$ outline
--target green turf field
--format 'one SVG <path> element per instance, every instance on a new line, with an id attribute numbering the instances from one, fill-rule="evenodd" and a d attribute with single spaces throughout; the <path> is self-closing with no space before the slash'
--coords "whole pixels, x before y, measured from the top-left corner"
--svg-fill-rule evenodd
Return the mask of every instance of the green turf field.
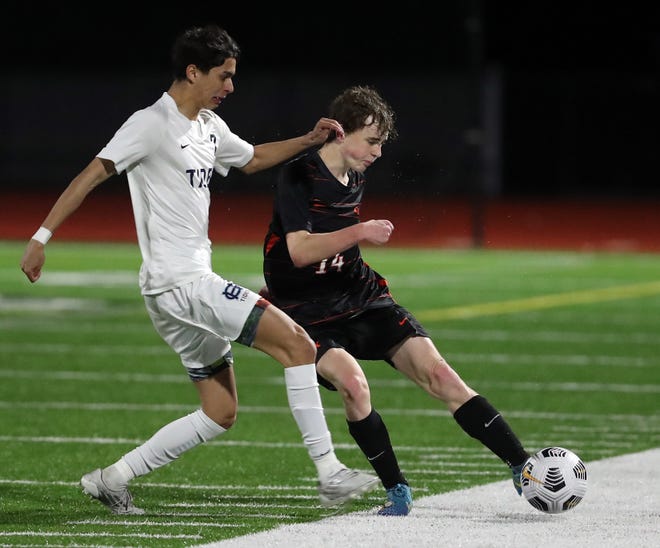
<path id="1" fill-rule="evenodd" d="M 313 521 L 333 513 L 318 506 L 314 471 L 287 405 L 281 367 L 269 357 L 237 345 L 234 349 L 240 401 L 239 420 L 225 436 L 184 455 L 179 461 L 135 481 L 132 489 L 138 505 L 148 510 L 145 516 L 116 516 L 81 494 L 78 483 L 81 474 L 108 464 L 150 436 L 160 426 L 197 408 L 196 394 L 176 356 L 153 331 L 137 288 L 138 246 L 49 243 L 46 269 L 39 283 L 30 284 L 18 267 L 24 243 L 0 243 L 0 545 L 180 546 L 205 543 L 296 522 Z M 530 451 L 552 444 L 571 448 L 587 462 L 660 445 L 660 255 L 553 252 L 459 251 L 365 248 L 365 259 L 388 278 L 395 298 L 422 319 L 444 356 L 472 387 L 484 394 L 502 411 Z M 403 467 L 417 497 L 505 479 L 509 471 L 496 457 L 463 433 L 441 406 L 381 362 L 364 362 L 376 406 L 385 419 Z M 257 290 L 262 284 L 259 247 L 222 247 L 214 250 L 215 269 L 228 278 Z M 351 467 L 370 469 L 347 433 L 338 394 L 321 391 L 338 456 Z M 378 490 L 348 509 L 367 510 L 381 504 L 384 495 Z M 524 504 L 510 488 L 502 492 L 502 507 Z"/>

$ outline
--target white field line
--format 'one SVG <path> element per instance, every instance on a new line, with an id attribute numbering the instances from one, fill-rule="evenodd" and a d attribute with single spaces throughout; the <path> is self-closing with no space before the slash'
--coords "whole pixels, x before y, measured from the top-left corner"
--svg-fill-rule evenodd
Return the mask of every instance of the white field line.
<path id="1" fill-rule="evenodd" d="M 76 342 L 75 344 L 71 343 L 31 343 L 27 344 L 13 343 L 0 343 L 0 353 L 30 355 L 35 354 L 64 355 L 68 354 L 77 355 L 83 354 L 98 355 L 134 355 L 157 356 L 167 356 L 171 357 L 176 361 L 176 356 L 173 352 L 165 343 L 154 345 L 103 345 L 91 343 L 86 345 Z M 259 354 L 256 350 L 254 354 Z"/>
<path id="2" fill-rule="evenodd" d="M 97 402 L 85 403 L 74 401 L 59 401 L 55 402 L 35 401 L 22 401 L 0 400 L 0 409 L 26 409 L 47 410 L 60 409 L 64 410 L 107 411 L 150 411 L 154 412 L 173 411 L 189 412 L 197 408 L 197 404 L 139 404 L 124 402 L 101 403 Z M 617 422 L 626 423 L 637 423 L 650 425 L 660 421 L 660 415 L 615 414 L 583 413 L 542 412 L 503 410 L 507 417 L 522 419 L 531 419 L 548 421 L 557 420 L 587 420 L 602 421 L 605 417 L 610 425 Z M 391 415 L 414 417 L 450 417 L 448 411 L 444 409 L 430 409 L 386 408 L 378 408 L 381 413 Z M 288 406 L 247 406 L 240 406 L 239 413 L 270 414 L 280 414 L 289 415 L 291 412 Z M 327 414 L 344 414 L 343 407 L 328 405 L 323 407 Z M 4 437 L 0 434 L 0 441 Z"/>
<path id="3" fill-rule="evenodd" d="M 275 498 L 297 498 L 303 500 L 313 499 L 318 500 L 317 493 L 316 478 L 311 477 L 307 478 L 308 485 L 273 485 L 263 484 L 258 486 L 258 490 L 269 491 L 261 495 L 254 495 L 258 499 L 271 500 Z M 170 489 L 209 491 L 215 492 L 222 490 L 244 492 L 250 492 L 255 489 L 255 485 L 233 484 L 183 484 L 140 481 L 139 487 Z M 0 485 L 13 485 L 46 486 L 79 487 L 79 482 L 23 480 L 0 478 Z M 309 491 L 311 495 L 298 495 L 290 494 L 289 491 Z M 172 507 L 177 505 L 169 504 L 163 504 L 163 506 Z M 286 493 L 280 497 L 275 492 Z"/>
<path id="4" fill-rule="evenodd" d="M 598 332 L 568 331 L 533 330 L 525 326 L 524 337 L 525 342 L 539 342 L 572 343 L 583 344 L 587 343 L 618 344 L 630 343 L 655 345 L 660 344 L 660 334 L 653 332 L 604 332 L 599 330 Z M 464 340 L 495 341 L 506 342 L 514 340 L 520 340 L 521 334 L 514 325 L 510 328 L 506 330 L 462 329 L 441 329 L 433 328 L 427 329 L 434 338 L 441 341 L 452 340 Z M 572 321 L 581 324 L 581 318 L 577 314 Z"/>
<path id="5" fill-rule="evenodd" d="M 456 467 L 456 455 L 460 454 L 461 459 L 468 458 L 471 450 L 464 447 L 447 446 L 438 444 L 422 446 L 397 445 L 396 449 L 399 454 L 413 453 L 418 455 L 418 459 L 430 466 L 447 466 Z M 14 443 L 100 445 L 138 445 L 145 440 L 133 438 L 75 437 L 53 436 L 8 436 L 0 436 L 0 442 Z M 300 442 L 265 442 L 246 440 L 225 439 L 206 442 L 207 446 L 216 446 L 224 448 L 239 447 L 253 447 L 261 449 L 288 449 L 296 451 L 300 451 L 303 446 Z M 563 444 L 578 447 L 586 443 L 590 447 L 604 448 L 603 453 L 614 453 L 631 446 L 624 436 L 619 436 L 617 442 L 609 440 L 596 441 L 574 438 L 561 437 Z M 472 457 L 483 459 L 484 463 L 462 463 L 463 467 L 477 466 L 481 469 L 490 468 L 497 470 L 496 466 L 490 462 L 492 454 L 487 451 L 480 455 L 476 454 Z M 546 438 L 530 438 L 525 440 L 530 447 L 540 447 L 547 445 Z M 334 447 L 341 450 L 355 450 L 355 444 L 335 442 Z M 639 433 L 629 435 L 627 439 L 635 441 L 639 438 Z M 426 468 L 413 471 L 422 475 L 429 472 Z M 442 473 L 450 474 L 450 470 L 446 470 Z M 408 468 L 408 472 L 413 472 L 412 468 Z M 0 484 L 6 480 L 0 478 Z M 606 451 L 609 447 L 613 451 Z"/>
<path id="6" fill-rule="evenodd" d="M 115 538 L 128 539 L 133 538 L 155 540 L 161 539 L 166 540 L 189 540 L 200 539 L 202 535 L 178 534 L 158 534 L 136 533 L 112 533 L 102 532 L 86 533 L 78 532 L 74 533 L 60 532 L 28 531 L 18 531 L 14 532 L 6 531 L 0 531 L 0 538 L 18 537 L 37 538 L 48 537 L 65 538 L 95 538 L 110 539 Z M 31 546 L 57 546 L 47 542 L 44 544 L 28 545 Z M 16 546 L 14 543 L 1 546 Z M 80 546 L 72 544 L 66 546 Z"/>
<path id="7" fill-rule="evenodd" d="M 196 521 L 192 520 L 180 521 L 145 520 L 127 521 L 117 521 L 92 519 L 94 520 L 80 520 L 67 522 L 67 525 L 93 525 L 138 527 L 143 526 L 174 527 L 200 527 L 223 528 L 249 527 L 249 524 L 241 525 L 233 523 L 222 523 L 206 521 Z M 241 515 L 241 519 L 247 518 L 264 519 L 277 519 L 283 521 L 289 520 L 294 518 L 281 514 L 245 513 Z M 178 518 L 191 517 L 208 517 L 210 514 L 180 513 L 167 515 L 159 512 L 159 517 L 167 517 L 169 516 Z M 252 506 L 253 510 L 257 506 Z"/>
<path id="8" fill-rule="evenodd" d="M 545 393 L 550 392 L 585 393 L 594 392 L 652 394 L 660 393 L 660 384 L 631 384 L 609 383 L 579 382 L 515 382 L 479 381 L 479 388 L 502 389 L 524 392 L 541 391 Z M 182 372 L 180 375 L 170 374 L 100 373 L 72 371 L 50 371 L 38 373 L 41 380 L 56 380 L 80 382 L 109 382 L 177 384 L 189 383 L 189 379 Z M 417 386 L 406 379 L 374 379 L 369 382 L 372 387 L 384 388 L 413 389 L 419 390 Z M 23 379 L 33 379 L 35 373 L 31 371 L 17 370 L 0 370 L 0 378 L 6 378 L 14 380 Z M 249 380 L 251 384 L 284 386 L 284 381 L 282 377 L 269 377 Z"/>
<path id="9" fill-rule="evenodd" d="M 648 357 L 617 356 L 609 354 L 595 355 L 569 353 L 565 354 L 537 354 L 519 353 L 515 354 L 494 352 L 482 353 L 451 352 L 444 355 L 452 363 L 468 363 L 526 365 L 537 365 L 541 364 L 557 366 L 581 367 L 596 366 L 655 368 L 660 365 L 660 361 L 655 354 Z M 126 356 L 161 356 L 170 358 L 176 363 L 178 358 L 165 343 L 153 345 L 117 345 L 54 343 L 32 343 L 28 344 L 0 342 L 0 354 L 43 355 L 79 355 L 83 353 L 91 355 Z M 236 348 L 236 368 L 244 361 L 273 360 L 268 355 L 255 351 L 251 351 L 248 359 L 243 353 L 248 349 Z M 622 339 L 618 344 L 625 344 Z"/>
<path id="10" fill-rule="evenodd" d="M 17 298 L 11 299 L 0 296 L 0 312 L 27 311 L 49 312 L 78 310 L 97 313 L 101 316 L 115 317 L 118 313 L 138 312 L 142 317 L 120 325 L 93 325 L 60 317 L 40 322 L 39 329 L 55 333 L 69 331 L 72 327 L 83 332 L 101 333 L 122 330 L 132 332 L 137 329 L 153 332 L 153 327 L 149 321 L 141 301 L 130 305 L 110 306 L 102 300 L 94 299 L 70 298 L 31 299 Z M 607 323 L 610 328 L 615 325 L 628 326 L 634 328 L 632 332 L 610 331 L 600 331 L 530 330 L 528 322 L 524 322 L 525 341 L 556 341 L 582 343 L 596 342 L 604 344 L 619 344 L 623 342 L 639 344 L 659 344 L 660 334 L 653 331 L 643 331 L 642 326 L 637 325 L 640 321 L 640 314 L 626 319 L 619 318 L 619 324 L 614 323 L 617 318 L 608 319 Z M 520 334 L 513 325 L 508 329 L 486 329 L 426 327 L 432 336 L 441 340 L 457 340 L 504 341 L 519 340 Z M 0 319 L 0 327 L 7 329 L 19 329 L 34 325 L 34 318 L 31 314 L 23 316 L 10 316 Z M 562 326 L 567 322 L 578 322 L 582 325 L 590 318 L 576 313 L 558 320 Z M 592 319 L 596 325 L 602 327 L 604 317 L 600 315 Z M 545 311 L 544 321 L 549 317 Z"/>
<path id="11" fill-rule="evenodd" d="M 61 310 L 97 311 L 101 317 L 114 317 L 119 314 L 129 312 L 144 313 L 142 318 L 115 324 L 92 324 L 79 320 L 69 320 L 60 317 L 40 320 L 38 326 L 39 331 L 67 334 L 73 328 L 79 333 L 112 334 L 125 332 L 134 333 L 138 330 L 156 335 L 141 304 L 129 307 L 110 307 L 92 300 L 55 298 L 39 304 L 33 308 L 43 313 L 49 305 L 59 305 Z M 521 322 L 520 328 L 524 330 L 524 341 L 529 342 L 554 342 L 583 344 L 592 343 L 620 345 L 625 344 L 648 345 L 660 345 L 660 334 L 652 331 L 643 331 L 643 326 L 636 325 L 641 321 L 638 316 L 620 324 L 631 328 L 632 332 L 612 331 L 600 331 L 530 330 L 528 322 Z M 427 326 L 427 330 L 434 339 L 440 341 L 465 341 L 498 342 L 519 341 L 522 333 L 513 325 L 508 329 L 475 329 L 468 327 L 461 329 L 440 328 Z M 34 328 L 35 322 L 33 315 L 0 318 L 0 327 L 5 330 L 21 330 L 27 327 Z M 8 307 L 0 295 L 0 312 L 9 312 L 13 310 L 24 312 L 29 309 L 23 299 L 18 299 L 14 307 Z M 561 323 L 572 322 L 584 324 L 584 317 L 576 314 L 569 320 L 565 319 Z M 601 315 L 599 325 L 603 325 Z M 610 329 L 612 324 L 608 321 Z"/>
<path id="12" fill-rule="evenodd" d="M 586 288 L 549 294 L 543 294 L 525 298 L 518 298 L 415 311 L 416 316 L 423 322 L 474 318 L 495 315 L 504 315 L 575 306 L 583 304 L 599 304 L 613 301 L 639 299 L 653 297 L 660 294 L 660 281 L 655 280 L 622 285 L 613 280 L 609 287 Z M 40 281 L 40 285 L 63 286 L 114 287 L 137 283 L 137 273 L 129 271 L 61 271 L 59 272 L 45 272 Z M 45 309 L 56 310 L 58 306 L 65 310 L 76 309 L 76 299 L 28 299 L 16 298 L 10 299 L 0 296 L 0 310 L 32 310 Z M 416 279 L 415 287 L 421 287 L 423 278 L 437 285 L 438 281 L 437 272 L 420 275 L 415 274 L 413 278 L 400 277 L 401 279 Z M 259 274 L 250 274 L 242 283 L 248 287 L 259 289 L 263 284 L 263 276 Z M 80 305 L 85 308 L 84 299 L 79 299 Z M 102 301 L 95 301 L 96 305 L 102 305 Z"/>

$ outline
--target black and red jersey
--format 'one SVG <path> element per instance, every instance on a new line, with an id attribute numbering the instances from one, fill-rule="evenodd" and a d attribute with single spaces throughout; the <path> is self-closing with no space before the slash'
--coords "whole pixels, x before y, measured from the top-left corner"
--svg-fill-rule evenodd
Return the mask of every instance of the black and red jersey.
<path id="1" fill-rule="evenodd" d="M 360 222 L 360 208 L 366 179 L 362 173 L 349 171 L 349 185 L 343 185 L 331 174 L 316 151 L 311 151 L 282 166 L 278 173 L 272 219 L 264 243 L 264 275 L 272 302 L 303 326 L 356 315 L 365 309 L 393 304 L 386 280 L 366 264 L 357 245 L 315 264 L 300 268 L 294 267 L 288 251 L 285 235 L 290 232 L 305 230 L 311 233 L 333 232 Z"/>

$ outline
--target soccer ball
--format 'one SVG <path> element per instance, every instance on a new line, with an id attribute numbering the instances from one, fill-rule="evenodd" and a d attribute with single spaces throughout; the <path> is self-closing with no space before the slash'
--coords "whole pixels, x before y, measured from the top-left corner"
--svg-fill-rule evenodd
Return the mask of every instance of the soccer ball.
<path id="1" fill-rule="evenodd" d="M 574 508 L 585 497 L 587 486 L 587 471 L 584 463 L 576 454 L 569 450 L 561 447 L 546 447 L 533 455 L 524 463 L 521 474 L 521 482 L 523 495 L 530 504 L 542 512 L 553 514 L 560 513 Z"/>

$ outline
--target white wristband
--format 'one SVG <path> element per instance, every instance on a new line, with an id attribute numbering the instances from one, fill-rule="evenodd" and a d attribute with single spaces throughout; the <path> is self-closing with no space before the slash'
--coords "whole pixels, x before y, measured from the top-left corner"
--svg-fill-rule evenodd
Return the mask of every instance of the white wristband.
<path id="1" fill-rule="evenodd" d="M 37 231 L 31 238 L 39 242 L 44 245 L 47 243 L 52 236 L 52 232 L 46 228 L 42 226 Z"/>

